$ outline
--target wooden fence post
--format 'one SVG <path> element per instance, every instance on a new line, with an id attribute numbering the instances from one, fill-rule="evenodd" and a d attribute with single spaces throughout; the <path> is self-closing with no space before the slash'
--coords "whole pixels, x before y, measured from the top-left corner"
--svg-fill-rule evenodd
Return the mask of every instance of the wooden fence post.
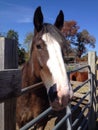
<path id="1" fill-rule="evenodd" d="M 96 124 L 96 110 L 97 112 L 96 107 L 96 77 L 95 73 L 96 69 L 96 52 L 92 51 L 93 52 L 88 52 L 88 65 L 90 65 L 91 69 L 92 76 L 92 80 L 91 83 L 92 81 L 91 85 L 92 83 L 91 90 L 91 99 L 89 100 L 93 100 L 89 102 L 91 102 L 91 106 L 89 120 L 89 130 L 95 130 Z"/>
<path id="2" fill-rule="evenodd" d="M 96 65 L 96 77 L 97 87 L 98 85 L 98 60 L 97 58 Z"/>
<path id="3" fill-rule="evenodd" d="M 7 39 L 9 38 L 0 37 L 0 70 L 9 69 L 16 69 L 18 67 L 18 63 L 17 48 L 17 44 L 15 40 Z M 13 99 L 9 99 L 5 101 L 6 102 L 0 104 L 0 130 L 16 130 L 16 112 L 15 114 L 16 110 L 16 98 L 11 98 Z M 11 121 L 12 119 L 12 123 Z M 12 113 L 14 114 L 11 114 Z"/>

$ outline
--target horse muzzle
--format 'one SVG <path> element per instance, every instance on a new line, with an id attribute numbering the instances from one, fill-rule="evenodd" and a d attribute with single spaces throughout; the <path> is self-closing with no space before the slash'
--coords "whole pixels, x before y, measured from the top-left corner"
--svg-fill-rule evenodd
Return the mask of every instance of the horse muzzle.
<path id="1" fill-rule="evenodd" d="M 70 93 L 69 93 L 67 89 L 66 91 L 66 87 L 64 90 L 60 91 L 57 90 L 57 86 L 55 83 L 54 85 L 50 87 L 48 94 L 49 99 L 50 103 L 50 104 L 54 110 L 58 111 L 64 109 L 68 104 L 70 100 Z"/>

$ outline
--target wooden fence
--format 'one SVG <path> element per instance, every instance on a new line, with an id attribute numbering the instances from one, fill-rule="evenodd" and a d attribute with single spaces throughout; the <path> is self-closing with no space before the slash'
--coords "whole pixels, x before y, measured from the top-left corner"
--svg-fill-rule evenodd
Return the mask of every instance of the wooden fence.
<path id="1" fill-rule="evenodd" d="M 16 69 L 18 68 L 18 63 L 17 48 L 17 44 L 15 40 L 8 39 L 3 37 L 0 37 L 0 103 L 0 130 L 16 130 L 16 96 L 20 93 L 21 89 L 21 74 L 20 70 Z"/>
<path id="2" fill-rule="evenodd" d="M 0 104 L 0 130 L 16 130 L 16 104 L 17 96 L 20 95 L 21 91 L 21 72 L 18 68 L 17 51 L 16 51 L 17 49 L 16 42 L 2 37 L 0 39 Z M 88 55 L 88 63 L 91 67 L 91 71 L 95 79 L 95 63 L 96 59 L 95 52 L 89 52 Z M 90 118 L 91 118 L 90 123 L 92 124 L 91 129 L 95 127 L 95 115 L 94 115 L 96 111 L 96 104 L 93 104 L 92 114 Z M 96 94 L 94 96 L 95 98 L 93 99 L 96 99 Z M 25 90 L 21 92 L 24 93 L 25 91 Z M 93 120 L 93 124 L 92 122 Z M 31 87 L 32 89 L 32 86 Z"/>

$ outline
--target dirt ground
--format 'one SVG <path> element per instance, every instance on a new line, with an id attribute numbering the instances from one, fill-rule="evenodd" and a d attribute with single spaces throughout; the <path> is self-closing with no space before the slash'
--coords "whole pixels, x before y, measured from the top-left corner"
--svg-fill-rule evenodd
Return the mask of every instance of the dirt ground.
<path id="1" fill-rule="evenodd" d="M 53 118 L 50 119 L 47 124 L 45 128 L 45 130 L 52 130 L 55 125 L 65 116 L 66 112 L 66 110 L 64 110 L 60 112 L 53 112 Z M 66 130 L 65 127 L 66 129 L 66 125 L 65 122 L 62 126 L 61 128 L 60 126 L 60 130 Z"/>

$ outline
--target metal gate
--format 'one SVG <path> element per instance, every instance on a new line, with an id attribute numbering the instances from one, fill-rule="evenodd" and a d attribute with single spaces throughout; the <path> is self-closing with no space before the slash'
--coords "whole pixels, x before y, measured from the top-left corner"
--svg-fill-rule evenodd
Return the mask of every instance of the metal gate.
<path id="1" fill-rule="evenodd" d="M 83 95 L 82 93 L 82 97 L 76 97 L 78 98 L 78 102 L 72 107 L 71 105 L 74 100 L 70 102 L 71 103 L 67 106 L 66 111 L 66 115 L 56 124 L 52 130 L 59 130 L 62 124 L 66 122 L 67 126 L 67 130 L 73 130 L 74 128 L 78 130 L 84 129 L 82 130 L 87 130 L 88 127 L 89 130 L 93 130 L 95 121 L 96 119 L 96 85 L 94 76 L 91 71 L 91 69 L 89 65 L 87 65 L 85 66 L 72 71 L 68 72 L 68 76 L 69 75 L 74 72 L 79 71 L 85 68 L 88 69 L 88 73 L 89 77 L 85 82 L 83 82 L 77 86 L 73 89 L 75 95 L 79 96 L 76 94 L 78 90 L 79 91 L 84 85 L 85 87 L 85 84 L 89 84 L 88 85 L 87 93 L 86 91 Z M 52 109 L 51 107 L 50 107 L 36 118 L 31 121 L 21 128 L 20 130 L 26 130 L 33 126 L 33 125 L 37 123 L 42 119 L 51 113 Z M 73 121 L 72 116 L 72 115 L 78 108 L 83 102 L 83 101 L 88 98 L 87 102 L 83 107 L 81 111 L 77 117 L 73 122 L 72 119 Z M 79 122 L 80 120 L 85 112 L 86 112 L 86 114 L 80 124 Z M 78 124 L 76 123 L 79 123 L 77 128 L 74 127 Z M 25 90 L 22 91 L 25 92 Z M 90 123 L 90 128 L 89 126 Z M 37 85 L 39 85 L 38 83 Z"/>

